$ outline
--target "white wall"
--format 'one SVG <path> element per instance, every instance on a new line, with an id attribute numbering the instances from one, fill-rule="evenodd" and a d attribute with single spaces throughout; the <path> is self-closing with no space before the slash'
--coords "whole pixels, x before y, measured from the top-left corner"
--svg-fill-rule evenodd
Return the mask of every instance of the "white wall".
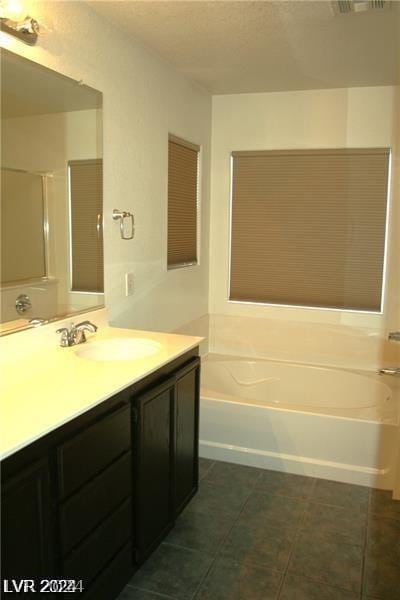
<path id="1" fill-rule="evenodd" d="M 232 150 L 391 146 L 393 141 L 394 88 L 388 87 L 362 88 L 213 96 L 212 185 L 210 248 L 210 288 L 209 295 L 211 319 L 210 343 L 213 351 L 228 352 L 247 330 L 251 343 L 245 348 L 242 342 L 238 350 L 285 359 L 369 368 L 373 368 L 382 361 L 382 341 L 388 327 L 399 326 L 399 304 L 392 301 L 386 303 L 385 315 L 373 315 L 335 311 L 290 308 L 228 302 L 228 270 L 230 155 Z M 389 266 L 390 294 L 394 294 L 398 277 L 393 259 Z M 391 241 L 391 255 L 395 253 L 394 241 L 399 237 L 399 224 L 392 220 Z M 385 360 L 391 360 L 396 351 L 391 347 L 385 354 Z"/>
<path id="2" fill-rule="evenodd" d="M 130 38 L 106 22 L 82 2 L 45 2 L 25 1 L 27 11 L 48 26 L 48 31 L 40 38 L 36 47 L 31 48 L 3 33 L 0 37 L 2 46 L 97 89 L 104 93 L 104 193 L 105 297 L 112 323 L 118 326 L 171 330 L 208 312 L 208 248 L 211 99 L 207 93 L 178 74 L 174 69 Z M 201 242 L 200 265 L 170 272 L 166 271 L 167 199 L 167 167 L 168 131 L 201 145 L 202 176 L 201 181 Z M 113 207 L 133 212 L 136 220 L 136 238 L 131 241 L 121 241 L 117 224 L 111 220 Z M 125 298 L 124 274 L 134 272 L 136 290 L 134 296 Z"/>

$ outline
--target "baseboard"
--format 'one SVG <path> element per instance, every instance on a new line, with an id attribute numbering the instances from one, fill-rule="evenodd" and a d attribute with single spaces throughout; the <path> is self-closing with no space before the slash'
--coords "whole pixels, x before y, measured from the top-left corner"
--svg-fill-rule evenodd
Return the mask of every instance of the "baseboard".
<path id="1" fill-rule="evenodd" d="M 393 473 L 388 469 L 381 470 L 354 465 L 317 460 L 293 455 L 283 454 L 231 445 L 205 440 L 200 440 L 200 457 L 230 462 L 242 465 L 309 476 L 370 487 L 389 490 L 393 490 Z"/>

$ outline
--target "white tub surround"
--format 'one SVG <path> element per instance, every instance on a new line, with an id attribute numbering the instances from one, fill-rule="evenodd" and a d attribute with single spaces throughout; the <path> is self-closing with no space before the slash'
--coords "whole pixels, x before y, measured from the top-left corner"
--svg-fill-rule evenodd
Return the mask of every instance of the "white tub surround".
<path id="1" fill-rule="evenodd" d="M 172 334 L 112 328 L 106 325 L 105 311 L 100 310 L 78 316 L 75 322 L 87 319 L 99 326 L 97 334 L 88 334 L 88 340 L 85 344 L 64 348 L 59 347 L 59 335 L 55 335 L 55 330 L 70 323 L 71 319 L 43 326 L 36 330 L 23 332 L 3 338 L 0 342 L 0 414 L 0 460 L 4 458 L 97 405 L 125 388 L 157 370 L 164 365 L 199 345 L 203 338 Z M 142 338 L 160 343 L 160 351 L 150 356 L 131 360 L 109 361 L 97 361 L 77 356 L 77 352 L 99 341 L 116 337 L 129 339 Z"/>
<path id="2" fill-rule="evenodd" d="M 204 361 L 202 372 L 200 441 L 201 456 L 255 466 L 393 490 L 395 478 L 395 462 L 397 449 L 399 397 L 399 383 L 392 378 L 358 372 L 271 361 L 237 358 L 230 356 L 209 355 Z"/>
<path id="3" fill-rule="evenodd" d="M 326 318 L 331 317 L 332 323 L 321 323 L 292 318 L 282 319 L 276 313 L 275 318 L 214 314 L 209 317 L 209 353 L 239 356 L 323 366 L 341 369 L 352 369 L 374 371 L 382 367 L 400 364 L 400 345 L 387 339 L 389 331 L 386 326 L 381 330 L 335 323 L 335 314 L 328 311 L 322 311 Z M 308 309 L 308 315 L 318 317 L 318 310 Z M 244 311 L 247 305 L 242 305 Z"/>

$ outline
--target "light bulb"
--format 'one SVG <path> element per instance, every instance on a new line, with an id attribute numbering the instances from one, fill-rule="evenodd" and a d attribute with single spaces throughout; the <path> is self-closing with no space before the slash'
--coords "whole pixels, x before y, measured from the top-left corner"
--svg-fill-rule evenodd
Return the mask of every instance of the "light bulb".
<path id="1" fill-rule="evenodd" d="M 3 0 L 1 3 L 1 17 L 8 19 L 18 22 L 26 17 L 26 11 L 22 4 L 19 0 Z"/>

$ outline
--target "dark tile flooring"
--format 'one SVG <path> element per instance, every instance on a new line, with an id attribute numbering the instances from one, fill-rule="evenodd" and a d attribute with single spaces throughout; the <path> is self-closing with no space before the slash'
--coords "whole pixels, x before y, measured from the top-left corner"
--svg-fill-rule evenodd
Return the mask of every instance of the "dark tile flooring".
<path id="1" fill-rule="evenodd" d="M 391 493 L 345 484 L 200 459 L 200 491 L 187 507 L 166 539 L 136 574 L 120 595 L 119 600 L 302 600 L 400 600 L 400 502 L 391 500 Z"/>

